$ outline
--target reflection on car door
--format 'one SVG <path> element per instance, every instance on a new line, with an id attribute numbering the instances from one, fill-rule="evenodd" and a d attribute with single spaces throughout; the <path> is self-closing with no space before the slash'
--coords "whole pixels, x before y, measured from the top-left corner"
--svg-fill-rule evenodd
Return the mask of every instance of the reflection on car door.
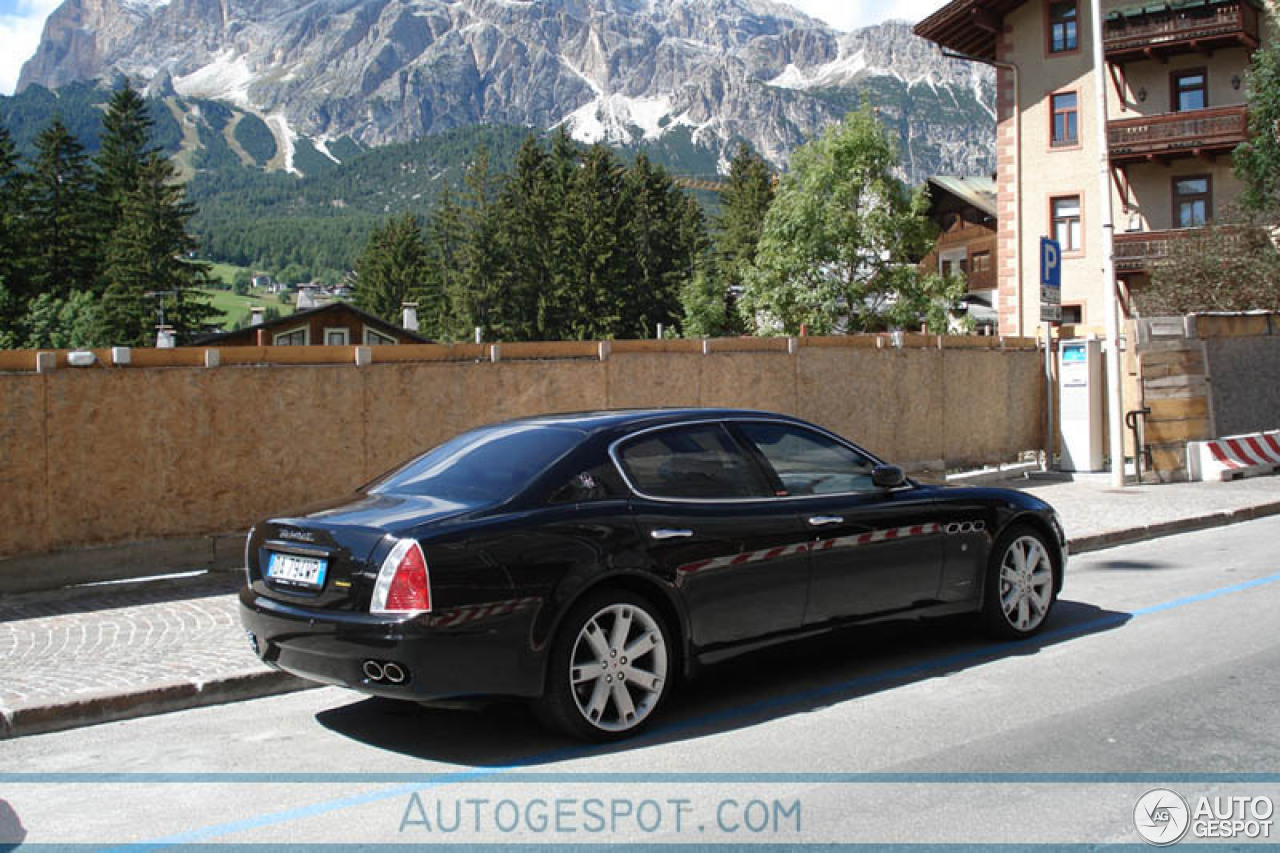
<path id="1" fill-rule="evenodd" d="M 734 429 L 751 442 L 778 481 L 774 484 L 811 534 L 811 583 L 804 623 L 810 625 L 893 612 L 936 600 L 940 581 L 943 531 L 937 522 L 935 502 L 923 491 L 910 486 L 892 490 L 879 489 L 872 482 L 873 461 L 852 448 L 821 432 L 792 424 L 765 421 L 734 423 Z"/>
<path id="2" fill-rule="evenodd" d="M 638 497 L 632 501 L 634 519 L 651 555 L 682 590 L 689 616 L 692 645 L 704 652 L 717 646 L 794 629 L 801 625 L 808 582 L 808 531 L 790 506 L 769 497 L 769 485 L 761 467 L 720 424 L 697 424 L 662 429 L 640 435 L 618 447 L 618 458 Z"/>

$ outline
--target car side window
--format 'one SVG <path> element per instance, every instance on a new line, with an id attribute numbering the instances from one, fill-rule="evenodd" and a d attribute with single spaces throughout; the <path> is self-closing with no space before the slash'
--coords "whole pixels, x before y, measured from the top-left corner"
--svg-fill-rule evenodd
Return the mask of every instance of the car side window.
<path id="1" fill-rule="evenodd" d="M 612 463 L 608 462 L 593 467 L 576 474 L 552 493 L 549 502 L 557 504 L 568 503 L 581 503 L 625 497 L 626 492 Z"/>
<path id="2" fill-rule="evenodd" d="M 628 477 L 640 492 L 657 497 L 693 499 L 725 499 L 759 497 L 771 494 L 758 468 L 738 446 L 729 433 L 717 423 L 666 429 L 644 435 L 621 446 L 619 459 Z"/>
<path id="3" fill-rule="evenodd" d="M 786 496 L 798 496 L 878 491 L 872 480 L 874 463 L 865 456 L 819 432 L 784 423 L 744 422 L 734 425 L 756 447 L 778 476 Z"/>

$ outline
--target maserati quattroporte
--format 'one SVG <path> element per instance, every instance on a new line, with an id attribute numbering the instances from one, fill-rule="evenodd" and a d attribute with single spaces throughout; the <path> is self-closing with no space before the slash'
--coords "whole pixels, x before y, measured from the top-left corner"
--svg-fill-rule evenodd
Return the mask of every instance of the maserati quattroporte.
<path id="1" fill-rule="evenodd" d="M 1066 559 L 1065 532 L 1050 505 L 1020 492 L 991 488 L 949 488 L 918 484 L 848 440 L 793 417 L 748 410 L 662 409 L 533 417 L 479 428 L 446 441 L 348 497 L 259 523 L 249 535 L 241 613 L 251 644 L 265 663 L 296 675 L 369 693 L 417 701 L 500 696 L 528 698 L 543 721 L 584 738 L 607 739 L 632 734 L 654 718 L 679 681 L 704 664 L 783 640 L 868 621 L 972 612 L 1000 638 L 1029 637 L 1045 624 L 1061 587 Z"/>

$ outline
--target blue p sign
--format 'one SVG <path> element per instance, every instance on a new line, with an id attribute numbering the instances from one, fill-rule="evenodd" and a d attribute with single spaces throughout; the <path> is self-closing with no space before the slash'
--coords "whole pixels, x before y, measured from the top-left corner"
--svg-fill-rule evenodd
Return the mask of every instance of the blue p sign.
<path id="1" fill-rule="evenodd" d="M 1061 251 L 1058 242 L 1046 237 L 1041 237 L 1041 287 L 1061 288 Z"/>

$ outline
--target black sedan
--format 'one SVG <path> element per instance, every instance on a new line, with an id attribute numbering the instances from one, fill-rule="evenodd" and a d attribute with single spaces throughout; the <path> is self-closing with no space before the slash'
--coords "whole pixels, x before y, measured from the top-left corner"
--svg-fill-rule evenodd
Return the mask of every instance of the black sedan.
<path id="1" fill-rule="evenodd" d="M 384 696 L 421 701 L 463 697 L 526 696 L 544 722 L 579 736 L 603 740 L 631 734 L 652 720 L 676 683 L 702 665 L 775 642 L 873 620 L 973 612 L 1000 638 L 1025 638 L 1044 626 L 1064 579 L 1065 533 L 1052 507 L 1020 492 L 983 488 L 945 488 L 917 484 L 861 448 L 809 423 L 784 415 L 736 410 L 666 409 L 534 417 L 483 427 L 451 439 L 344 499 L 258 524 L 248 538 L 241 614 L 251 643 L 264 662 L 302 677 Z"/>

